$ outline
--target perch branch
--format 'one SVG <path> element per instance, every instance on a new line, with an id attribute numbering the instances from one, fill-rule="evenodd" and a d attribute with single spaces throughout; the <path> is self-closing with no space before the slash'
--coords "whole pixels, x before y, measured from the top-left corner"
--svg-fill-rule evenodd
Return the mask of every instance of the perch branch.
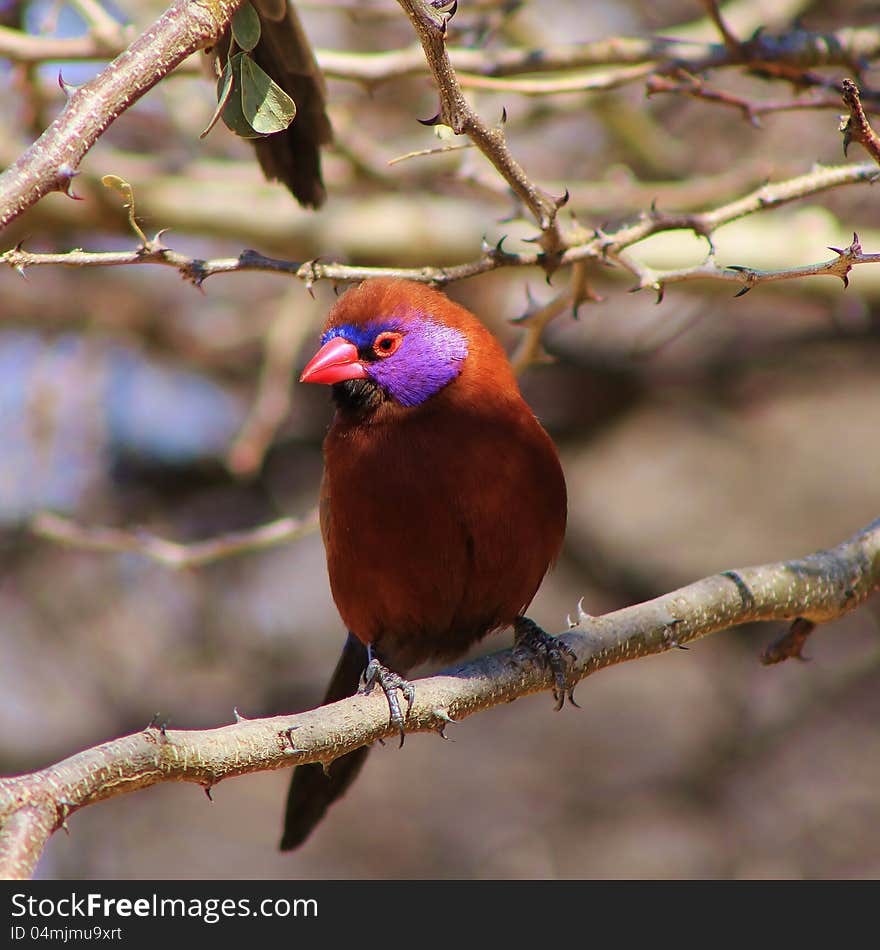
<path id="1" fill-rule="evenodd" d="M 24 878 L 32 874 L 49 832 L 63 826 L 71 813 L 96 802 L 166 781 L 188 781 L 209 789 L 226 778 L 309 762 L 329 762 L 349 751 L 395 734 L 384 698 L 374 694 L 357 696 L 300 714 L 250 721 L 240 719 L 232 725 L 201 731 L 168 730 L 151 725 L 143 731 L 104 743 L 37 772 L 0 779 L 0 877 Z M 758 621 L 829 622 L 853 610 L 880 588 L 880 518 L 837 547 L 799 559 L 719 573 L 658 598 L 599 617 L 589 617 L 579 609 L 578 626 L 561 636 L 574 653 L 572 676 L 575 681 L 620 662 L 661 653 L 733 626 Z M 477 712 L 554 686 L 553 675 L 534 662 L 515 658 L 513 650 L 505 650 L 418 681 L 415 702 L 406 720 L 409 732 L 438 731 Z"/>

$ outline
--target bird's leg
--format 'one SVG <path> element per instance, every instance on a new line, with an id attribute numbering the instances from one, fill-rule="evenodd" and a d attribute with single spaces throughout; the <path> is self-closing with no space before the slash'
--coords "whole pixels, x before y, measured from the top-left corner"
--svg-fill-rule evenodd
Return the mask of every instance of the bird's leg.
<path id="1" fill-rule="evenodd" d="M 514 622 L 514 654 L 518 659 L 533 658 L 545 668 L 549 668 L 555 678 L 553 692 L 557 711 L 562 708 L 567 698 L 571 705 L 578 706 L 573 697 L 573 690 L 576 683 L 571 680 L 571 667 L 575 657 L 574 652 L 554 636 L 547 633 L 533 621 L 524 616 L 518 616 Z"/>
<path id="2" fill-rule="evenodd" d="M 382 689 L 388 702 L 391 724 L 400 731 L 400 748 L 403 744 L 405 736 L 404 726 L 406 716 L 411 711 L 415 696 L 415 689 L 410 682 L 387 667 L 373 654 L 372 646 L 367 644 L 368 664 L 364 672 L 359 692 L 369 694 L 377 683 Z M 407 702 L 407 711 L 403 713 L 397 692 L 402 692 Z"/>

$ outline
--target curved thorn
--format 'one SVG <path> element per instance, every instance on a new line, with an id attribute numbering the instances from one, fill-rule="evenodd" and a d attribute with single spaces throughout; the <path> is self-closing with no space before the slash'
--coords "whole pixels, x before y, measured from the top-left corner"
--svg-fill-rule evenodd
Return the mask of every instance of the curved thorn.
<path id="1" fill-rule="evenodd" d="M 578 602 L 577 606 L 577 610 L 579 623 L 583 623 L 592 619 L 592 615 L 588 614 L 583 608 L 584 597 L 581 597 Z"/>
<path id="2" fill-rule="evenodd" d="M 77 90 L 78 86 L 66 82 L 63 78 L 62 70 L 59 69 L 58 78 L 58 84 L 66 98 L 70 98 Z"/>

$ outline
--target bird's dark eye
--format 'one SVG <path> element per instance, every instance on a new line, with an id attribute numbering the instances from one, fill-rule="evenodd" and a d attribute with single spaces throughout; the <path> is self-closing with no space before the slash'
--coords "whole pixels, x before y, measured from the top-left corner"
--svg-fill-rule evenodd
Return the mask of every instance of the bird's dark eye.
<path id="1" fill-rule="evenodd" d="M 403 334 L 393 331 L 384 331 L 377 335 L 372 345 L 373 352 L 380 358 L 385 358 L 390 356 L 398 350 L 403 340 Z"/>

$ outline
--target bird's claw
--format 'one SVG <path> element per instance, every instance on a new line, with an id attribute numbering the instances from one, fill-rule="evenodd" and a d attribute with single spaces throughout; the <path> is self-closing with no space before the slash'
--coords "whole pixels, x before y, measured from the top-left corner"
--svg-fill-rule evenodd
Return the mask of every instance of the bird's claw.
<path id="1" fill-rule="evenodd" d="M 400 733 L 400 748 L 404 745 L 405 733 L 404 727 L 406 717 L 412 709 L 415 697 L 415 688 L 410 682 L 386 667 L 374 656 L 369 662 L 364 672 L 359 690 L 363 694 L 369 694 L 377 683 L 384 693 L 389 706 L 390 722 Z M 406 713 L 402 712 L 398 691 L 402 693 L 407 703 Z"/>
<path id="2" fill-rule="evenodd" d="M 566 700 L 575 707 L 580 708 L 574 699 L 573 692 L 576 681 L 572 677 L 572 666 L 576 658 L 574 651 L 556 637 L 547 633 L 533 621 L 521 615 L 514 623 L 514 657 L 519 660 L 534 659 L 542 666 L 552 672 L 554 677 L 553 695 L 556 702 L 555 710 L 561 710 Z"/>

